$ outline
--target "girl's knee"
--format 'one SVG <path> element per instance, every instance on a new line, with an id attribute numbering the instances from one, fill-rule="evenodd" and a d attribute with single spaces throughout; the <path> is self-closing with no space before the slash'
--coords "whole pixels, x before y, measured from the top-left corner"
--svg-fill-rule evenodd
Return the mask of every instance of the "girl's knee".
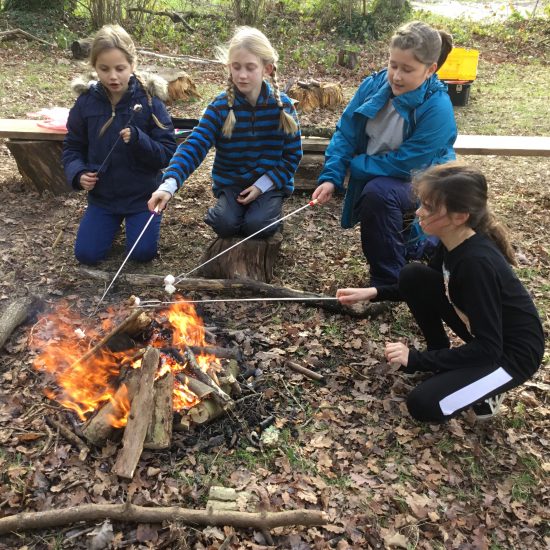
<path id="1" fill-rule="evenodd" d="M 261 230 L 271 223 L 263 219 L 246 219 L 243 225 L 242 230 L 243 234 L 247 236 L 251 235 L 260 231 L 257 237 L 260 239 L 264 239 L 273 235 L 276 233 L 279 227 L 279 224 L 274 225 L 263 231 Z"/>
<path id="2" fill-rule="evenodd" d="M 409 413 L 415 420 L 426 422 L 439 423 L 443 422 L 447 419 L 442 412 L 438 401 L 434 400 L 434 398 L 421 388 L 416 388 L 408 395 L 406 403 Z"/>
<path id="3" fill-rule="evenodd" d="M 82 264 L 89 265 L 96 265 L 105 258 L 105 255 L 91 249 L 82 247 L 77 245 L 74 250 L 75 256 L 78 262 Z"/>

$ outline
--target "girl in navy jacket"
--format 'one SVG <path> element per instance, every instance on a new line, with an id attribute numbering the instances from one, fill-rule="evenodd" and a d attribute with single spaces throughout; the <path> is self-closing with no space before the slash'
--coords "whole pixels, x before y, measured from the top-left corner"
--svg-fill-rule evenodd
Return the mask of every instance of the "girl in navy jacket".
<path id="1" fill-rule="evenodd" d="M 67 126 L 68 131 L 63 148 L 63 163 L 68 183 L 76 190 L 87 190 L 88 206 L 80 224 L 75 245 L 75 257 L 84 264 L 94 264 L 104 259 L 123 220 L 125 221 L 127 251 L 131 249 L 150 216 L 146 202 L 161 180 L 161 169 L 167 166 L 176 146 L 173 126 L 162 100 L 167 98 L 167 83 L 158 77 L 136 75 L 136 49 L 129 35 L 119 26 L 106 25 L 96 34 L 91 48 L 90 61 L 100 80 L 87 83 L 77 79 L 72 86 L 80 94 L 69 114 Z M 159 214 L 149 226 L 133 252 L 132 259 L 139 261 L 150 261 L 157 253 L 161 218 Z"/>

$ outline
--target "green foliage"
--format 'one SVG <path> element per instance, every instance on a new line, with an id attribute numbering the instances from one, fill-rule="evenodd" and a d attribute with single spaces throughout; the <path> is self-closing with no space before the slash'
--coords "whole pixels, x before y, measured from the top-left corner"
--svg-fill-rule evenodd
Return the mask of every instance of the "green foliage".
<path id="1" fill-rule="evenodd" d="M 409 19 L 412 11 L 411 5 L 408 0 L 373 0 L 367 19 L 367 28 L 371 36 L 378 38 L 391 33 L 403 23 Z"/>
<path id="2" fill-rule="evenodd" d="M 62 10 L 65 6 L 65 2 L 57 0 L 5 0 L 3 3 L 3 11 L 12 11 L 35 12 L 52 10 L 61 8 Z"/>

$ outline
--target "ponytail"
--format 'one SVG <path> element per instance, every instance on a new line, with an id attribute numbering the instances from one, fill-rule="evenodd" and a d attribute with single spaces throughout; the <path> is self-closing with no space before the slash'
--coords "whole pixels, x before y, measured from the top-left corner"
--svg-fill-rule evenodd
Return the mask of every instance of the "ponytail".
<path id="1" fill-rule="evenodd" d="M 488 236 L 497 246 L 508 262 L 512 265 L 517 265 L 517 261 L 515 256 L 515 252 L 509 240 L 507 231 L 503 224 L 499 222 L 491 211 L 487 208 L 485 215 L 482 216 L 477 225 L 473 229 Z"/>
<path id="2" fill-rule="evenodd" d="M 441 38 L 441 49 L 437 63 L 437 68 L 436 70 L 440 69 L 445 62 L 448 56 L 453 48 L 453 44 L 452 35 L 444 31 L 438 30 L 439 34 Z"/>

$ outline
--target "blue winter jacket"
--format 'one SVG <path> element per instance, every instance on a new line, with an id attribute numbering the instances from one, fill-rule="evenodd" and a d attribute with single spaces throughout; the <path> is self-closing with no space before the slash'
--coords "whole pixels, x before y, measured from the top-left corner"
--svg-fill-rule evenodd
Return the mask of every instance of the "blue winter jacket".
<path id="1" fill-rule="evenodd" d="M 379 155 L 366 155 L 367 142 L 366 125 L 368 119 L 374 118 L 392 96 L 391 88 L 387 79 L 387 68 L 365 79 L 343 113 L 325 154 L 325 164 L 318 183 L 332 182 L 343 192 L 344 180 L 349 167 L 350 179 L 346 192 L 341 221 L 343 228 L 351 228 L 359 221 L 355 206 L 366 183 L 376 176 L 387 176 L 410 181 L 413 173 L 433 165 L 447 162 L 456 158 L 452 147 L 458 135 L 452 105 L 444 84 L 434 75 L 413 91 L 392 98 L 393 105 L 404 121 L 404 131 L 403 142 L 397 150 Z"/>
<path id="2" fill-rule="evenodd" d="M 155 94 L 162 94 L 162 81 L 155 77 L 150 77 L 145 83 L 152 96 L 151 107 L 142 85 L 132 75 L 127 92 L 115 107 L 115 117 L 103 136 L 99 136 L 100 130 L 111 116 L 112 107 L 103 87 L 98 81 L 75 89 L 81 92 L 69 114 L 67 126 L 68 132 L 64 141 L 62 158 L 67 181 L 74 189 L 80 189 L 79 178 L 82 173 L 88 171 L 95 172 L 103 163 L 114 144 L 118 140 L 110 157 L 102 168 L 95 188 L 88 192 L 88 202 L 116 214 L 127 215 L 147 210 L 147 202 L 161 181 L 161 169 L 167 166 L 176 148 L 174 129 L 169 115 L 162 101 Z M 127 126 L 134 106 L 139 103 L 143 111 L 135 113 L 130 125 L 132 134 L 129 144 L 118 138 L 121 130 Z M 158 128 L 152 117 L 153 112 L 166 129 Z"/>

